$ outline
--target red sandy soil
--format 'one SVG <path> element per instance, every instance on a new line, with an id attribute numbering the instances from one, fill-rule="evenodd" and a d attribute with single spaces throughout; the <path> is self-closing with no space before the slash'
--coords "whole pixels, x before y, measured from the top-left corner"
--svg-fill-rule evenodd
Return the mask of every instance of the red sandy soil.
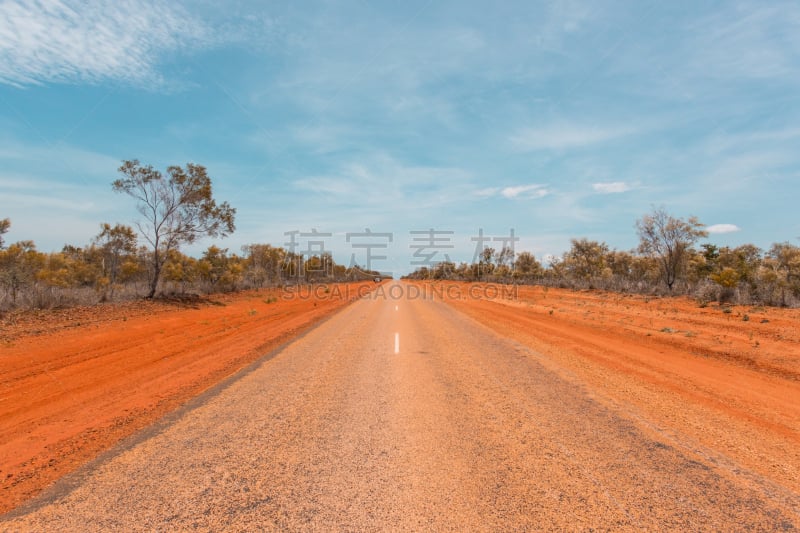
<path id="1" fill-rule="evenodd" d="M 329 286 L 327 293 L 321 286 L 290 295 L 278 289 L 265 290 L 213 297 L 206 300 L 137 302 L 60 310 L 10 314 L 0 319 L 0 513 L 8 511 L 116 443 L 151 423 L 310 327 L 374 286 L 373 282 Z"/>
<path id="2" fill-rule="evenodd" d="M 422 287 L 435 288 L 446 302 L 503 335 L 541 352 L 545 363 L 585 384 L 597 397 L 626 410 L 640 420 L 669 434 L 680 444 L 728 467 L 732 474 L 741 474 L 740 466 L 764 476 L 794 492 L 800 491 L 800 310 L 744 306 L 721 306 L 715 303 L 702 307 L 695 301 L 684 297 L 658 298 L 592 291 L 575 291 L 537 287 L 490 287 L 446 282 Z"/>

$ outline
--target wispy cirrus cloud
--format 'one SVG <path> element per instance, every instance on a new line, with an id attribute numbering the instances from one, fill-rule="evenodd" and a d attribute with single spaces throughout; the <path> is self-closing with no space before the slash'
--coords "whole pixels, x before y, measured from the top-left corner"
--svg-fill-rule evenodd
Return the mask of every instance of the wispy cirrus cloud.
<path id="1" fill-rule="evenodd" d="M 116 2 L 55 0 L 26 1 L 6 0 L 0 9 L 0 83 L 21 86 L 54 82 L 66 83 L 77 82 L 97 83 L 106 79 L 139 84 L 162 81 L 156 67 L 165 54 L 201 46 L 211 40 L 210 32 L 204 23 L 176 4 L 154 0 Z"/>
<path id="2" fill-rule="evenodd" d="M 293 181 L 293 189 L 313 194 L 328 203 L 362 207 L 388 213 L 400 209 L 435 207 L 459 202 L 461 195 L 471 189 L 471 175 L 465 170 L 456 167 L 409 165 L 383 153 L 364 157 L 356 162 L 348 162 L 327 174 L 303 177 Z"/>
<path id="3" fill-rule="evenodd" d="M 699 77 L 773 80 L 786 77 L 797 80 L 797 50 L 800 45 L 800 34 L 797 30 L 800 19 L 800 6 L 795 2 L 745 2 L 732 3 L 723 9 L 714 10 L 712 14 L 698 20 L 689 28 L 696 37 L 688 41 L 687 53 L 690 71 Z"/>

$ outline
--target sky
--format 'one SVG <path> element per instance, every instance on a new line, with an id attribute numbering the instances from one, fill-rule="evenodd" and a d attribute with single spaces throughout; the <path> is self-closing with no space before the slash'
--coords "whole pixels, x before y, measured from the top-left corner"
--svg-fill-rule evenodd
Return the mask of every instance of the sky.
<path id="1" fill-rule="evenodd" d="M 291 232 L 331 234 L 320 238 L 295 234 L 301 252 L 320 242 L 339 262 L 365 264 L 367 252 L 375 258 L 370 267 L 400 275 L 414 269 L 423 257 L 472 261 L 480 231 L 497 248 L 514 230 L 516 251 L 531 250 L 538 258 L 564 253 L 573 238 L 587 237 L 625 251 L 636 247 L 635 221 L 656 205 L 679 217 L 697 216 L 712 232 L 707 240 L 718 245 L 800 243 L 800 5 L 795 1 L 562 1 L 484 2 L 437 0 L 394 2 L 372 0 L 232 2 L 135 0 L 113 2 L 0 0 L 0 217 L 13 220 L 6 241 L 33 240 L 43 252 L 89 243 L 103 222 L 133 224 L 138 215 L 131 199 L 111 191 L 121 161 L 134 158 L 159 169 L 191 162 L 207 167 L 217 199 L 237 208 L 236 233 L 223 240 L 206 239 L 184 250 L 196 255 L 213 242 L 238 254 L 246 243 L 286 244 Z M 414 248 L 428 245 L 430 229 L 446 248 Z M 392 237 L 355 235 L 369 231 Z"/>

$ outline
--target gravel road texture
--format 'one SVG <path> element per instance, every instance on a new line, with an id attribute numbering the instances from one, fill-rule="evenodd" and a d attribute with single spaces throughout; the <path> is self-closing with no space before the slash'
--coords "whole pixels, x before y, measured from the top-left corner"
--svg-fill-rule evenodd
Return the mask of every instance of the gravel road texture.
<path id="1" fill-rule="evenodd" d="M 332 530 L 600 530 L 791 530 L 800 525 L 798 492 L 784 479 L 740 463 L 724 443 L 715 448 L 684 432 L 680 416 L 671 426 L 626 397 L 622 378 L 606 389 L 590 370 L 607 368 L 588 358 L 585 374 L 575 370 L 582 364 L 529 347 L 536 341 L 538 324 L 515 328 L 511 315 L 496 318 L 520 337 L 534 336 L 527 344 L 485 323 L 495 311 L 515 308 L 499 302 L 387 297 L 374 293 L 344 309 L 193 408 L 91 464 L 0 522 L 1 530 Z M 708 412 L 707 422 L 715 424 L 717 413 L 701 402 L 693 403 L 672 391 L 688 412 Z M 632 347 L 644 358 L 654 357 L 647 342 Z M 559 339 L 556 332 L 542 331 L 542 339 Z M 733 373 L 747 368 L 728 363 Z"/>

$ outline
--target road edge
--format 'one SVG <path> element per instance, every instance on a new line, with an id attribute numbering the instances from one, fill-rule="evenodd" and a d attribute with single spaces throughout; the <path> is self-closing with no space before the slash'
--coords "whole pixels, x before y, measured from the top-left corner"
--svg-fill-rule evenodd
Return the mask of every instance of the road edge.
<path id="1" fill-rule="evenodd" d="M 141 443 L 162 433 L 195 409 L 201 407 L 240 380 L 258 370 L 267 362 L 275 358 L 289 346 L 295 342 L 300 340 L 352 305 L 368 296 L 372 291 L 366 295 L 351 300 L 331 313 L 301 327 L 297 334 L 284 341 L 250 363 L 217 382 L 150 424 L 119 441 L 73 471 L 66 474 L 31 499 L 0 515 L 0 524 L 34 512 L 68 495 L 73 491 L 95 471 L 110 461 Z"/>

